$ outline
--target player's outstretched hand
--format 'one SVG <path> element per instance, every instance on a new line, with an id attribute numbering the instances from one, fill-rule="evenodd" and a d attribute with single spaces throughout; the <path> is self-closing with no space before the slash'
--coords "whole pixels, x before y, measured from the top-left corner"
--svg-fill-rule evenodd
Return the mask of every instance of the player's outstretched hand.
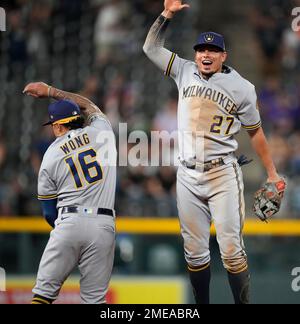
<path id="1" fill-rule="evenodd" d="M 23 91 L 23 93 L 36 98 L 41 98 L 48 97 L 49 95 L 50 85 L 49 87 L 46 83 L 40 82 L 36 82 L 34 83 L 29 83 L 25 88 Z"/>
<path id="2" fill-rule="evenodd" d="M 271 177 L 271 176 L 268 177 L 267 182 L 268 183 L 276 183 L 282 180 L 284 181 L 285 180 L 281 177 L 276 173 L 276 174 Z"/>
<path id="3" fill-rule="evenodd" d="M 180 11 L 185 8 L 188 8 L 191 7 L 187 4 L 182 4 L 182 0 L 165 0 L 164 3 L 165 10 L 167 10 L 173 12 L 173 13 L 176 12 Z"/>

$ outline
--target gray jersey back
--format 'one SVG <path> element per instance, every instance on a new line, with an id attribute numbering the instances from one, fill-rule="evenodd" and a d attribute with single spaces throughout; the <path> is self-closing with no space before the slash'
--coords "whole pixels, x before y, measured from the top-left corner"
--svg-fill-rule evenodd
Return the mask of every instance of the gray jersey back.
<path id="1" fill-rule="evenodd" d="M 116 151 L 115 140 L 110 123 L 101 115 L 93 116 L 90 126 L 80 129 L 70 131 L 63 136 L 56 139 L 48 149 L 44 156 L 39 174 L 38 183 L 38 196 L 39 200 L 43 200 L 58 199 L 57 208 L 72 205 L 78 206 L 97 207 L 114 209 L 116 174 Z M 98 139 L 101 132 L 108 132 L 112 134 L 114 139 L 114 146 L 109 149 L 115 152 L 115 163 L 102 165 L 99 156 L 99 151 L 104 146 L 103 142 Z"/>

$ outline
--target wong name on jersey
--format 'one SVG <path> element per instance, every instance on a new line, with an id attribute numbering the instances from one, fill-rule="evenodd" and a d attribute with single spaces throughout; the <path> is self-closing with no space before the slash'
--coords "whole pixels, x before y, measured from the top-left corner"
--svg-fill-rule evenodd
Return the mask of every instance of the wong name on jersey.
<path id="1" fill-rule="evenodd" d="M 83 134 L 81 134 L 72 139 L 71 139 L 59 147 L 61 148 L 61 149 L 66 155 L 75 150 L 86 145 L 90 144 L 90 140 L 87 134 L 85 133 Z"/>

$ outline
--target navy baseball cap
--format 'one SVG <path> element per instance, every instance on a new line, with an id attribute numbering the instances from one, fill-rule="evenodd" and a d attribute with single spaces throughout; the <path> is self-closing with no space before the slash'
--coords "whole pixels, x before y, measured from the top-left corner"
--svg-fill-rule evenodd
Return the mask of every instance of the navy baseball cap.
<path id="1" fill-rule="evenodd" d="M 195 44 L 194 47 L 195 52 L 199 47 L 200 47 L 204 45 L 211 45 L 217 47 L 223 51 L 223 52 L 227 50 L 225 48 L 225 43 L 224 38 L 223 36 L 217 33 L 213 32 L 204 32 L 199 35 L 196 46 Z"/>
<path id="2" fill-rule="evenodd" d="M 76 119 L 81 116 L 80 109 L 78 105 L 74 102 L 70 100 L 61 100 L 49 105 L 48 110 L 49 117 L 49 121 L 42 126 L 44 126 L 57 123 L 58 124 L 66 124 Z"/>

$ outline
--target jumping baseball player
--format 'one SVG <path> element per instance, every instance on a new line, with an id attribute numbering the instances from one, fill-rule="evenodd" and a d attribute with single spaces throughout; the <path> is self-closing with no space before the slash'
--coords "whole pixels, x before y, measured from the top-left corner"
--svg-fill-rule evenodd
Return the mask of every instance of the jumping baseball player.
<path id="1" fill-rule="evenodd" d="M 165 74 L 175 80 L 179 91 L 178 116 L 179 150 L 181 165 L 178 170 L 177 179 L 177 202 L 184 245 L 185 256 L 196 303 L 209 304 L 210 264 L 209 239 L 211 222 L 214 221 L 223 264 L 227 271 L 235 303 L 249 303 L 249 276 L 248 265 L 242 237 L 242 232 L 245 214 L 242 172 L 234 153 L 237 149 L 238 145 L 234 137 L 243 126 L 248 132 L 254 149 L 262 161 L 268 175 L 268 183 L 280 184 L 283 190 L 285 184 L 276 172 L 261 125 L 260 115 L 257 106 L 257 99 L 254 86 L 242 77 L 232 68 L 224 65 L 227 56 L 223 36 L 213 32 L 203 32 L 194 47 L 195 53 L 195 61 L 184 60 L 177 55 L 164 48 L 166 30 L 175 13 L 190 6 L 179 0 L 165 0 L 163 12 L 151 27 L 144 45 L 144 52 Z"/>
<path id="2" fill-rule="evenodd" d="M 44 216 L 53 229 L 41 260 L 33 293 L 32 304 L 49 304 L 55 301 L 63 284 L 73 269 L 77 264 L 81 275 L 80 282 L 80 292 L 83 303 L 96 304 L 104 303 L 112 270 L 115 244 L 115 213 L 114 208 L 116 177 L 116 162 L 106 165 L 102 165 L 97 153 L 104 146 L 98 137 L 101 132 L 111 133 L 114 139 L 113 131 L 109 122 L 97 106 L 87 99 L 81 96 L 59 90 L 44 83 L 40 82 L 27 85 L 23 93 L 38 98 L 50 97 L 58 100 L 49 106 L 49 122 L 44 125 L 51 125 L 56 138 L 45 154 L 40 168 L 38 180 L 38 198 L 42 204 Z M 111 147 L 112 151 L 116 153 L 116 147 Z"/>

